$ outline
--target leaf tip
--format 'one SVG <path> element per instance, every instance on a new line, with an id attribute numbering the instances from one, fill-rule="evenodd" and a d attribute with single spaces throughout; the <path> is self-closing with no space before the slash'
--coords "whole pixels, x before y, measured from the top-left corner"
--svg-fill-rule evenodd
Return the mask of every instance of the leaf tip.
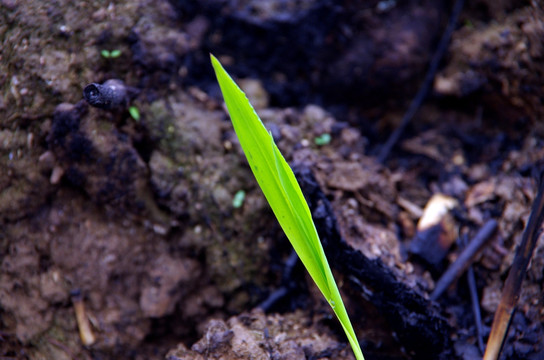
<path id="1" fill-rule="evenodd" d="M 222 69 L 222 66 L 218 59 L 211 53 L 210 54 L 210 59 L 213 67 L 216 72 L 218 69 Z"/>

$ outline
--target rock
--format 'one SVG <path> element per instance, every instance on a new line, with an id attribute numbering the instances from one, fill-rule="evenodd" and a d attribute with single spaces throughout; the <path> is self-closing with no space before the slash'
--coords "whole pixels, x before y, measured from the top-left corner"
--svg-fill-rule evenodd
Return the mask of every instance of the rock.
<path id="1" fill-rule="evenodd" d="M 188 360 L 210 358 L 229 360 L 261 360 L 274 359 L 297 360 L 306 358 L 333 359 L 354 359 L 349 347 L 333 338 L 328 330 L 319 326 L 319 323 L 308 323 L 307 314 L 300 311 L 284 315 L 266 315 L 260 310 L 254 310 L 250 313 L 246 313 L 231 318 L 227 321 L 217 320 L 210 321 L 203 337 L 192 346 L 190 350 L 181 343 L 167 354 L 166 359 L 171 360 Z"/>

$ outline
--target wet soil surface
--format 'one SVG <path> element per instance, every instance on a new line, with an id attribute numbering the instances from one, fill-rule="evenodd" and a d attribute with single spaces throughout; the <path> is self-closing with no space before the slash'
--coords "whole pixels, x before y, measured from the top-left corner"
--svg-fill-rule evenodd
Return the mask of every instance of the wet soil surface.
<path id="1" fill-rule="evenodd" d="M 212 51 L 239 81 L 299 179 L 367 359 L 481 359 L 479 340 L 486 341 L 503 286 L 536 195 L 537 177 L 543 166 L 544 12 L 538 2 L 478 1 L 466 4 L 430 94 L 386 162 L 380 165 L 375 155 L 396 126 L 418 88 L 450 14 L 450 1 L 218 1 L 183 1 L 43 2 L 0 0 L 0 8 L 0 302 L 0 358 L 9 359 L 354 359 L 341 327 L 295 256 L 254 180 L 229 121 L 208 58 Z M 541 237 L 536 247 L 503 351 L 502 359 L 541 359 L 544 355 L 544 242 Z M 439 297 L 434 294 L 436 283 L 478 231 L 493 219 L 498 225 L 471 263 L 484 328 L 478 333 L 466 274 L 458 278 Z M 110 78 L 123 89 L 115 103 L 93 108 L 83 98 L 83 89 L 90 83 L 102 84 Z M 245 194 L 241 203 L 232 202 L 239 191 Z"/>

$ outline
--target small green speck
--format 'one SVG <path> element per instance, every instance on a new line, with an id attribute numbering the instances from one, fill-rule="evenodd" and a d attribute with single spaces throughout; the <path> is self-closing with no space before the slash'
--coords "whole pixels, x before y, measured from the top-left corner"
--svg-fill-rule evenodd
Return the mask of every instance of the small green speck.
<path id="1" fill-rule="evenodd" d="M 244 190 L 241 190 L 237 191 L 233 198 L 232 204 L 234 208 L 240 208 L 242 205 L 245 198 L 245 192 Z"/>
<path id="2" fill-rule="evenodd" d="M 329 133 L 325 133 L 315 138 L 314 141 L 316 145 L 321 146 L 329 144 L 331 140 L 331 136 Z"/>
<path id="3" fill-rule="evenodd" d="M 129 110 L 129 113 L 133 119 L 137 122 L 139 121 L 141 117 L 138 108 L 135 106 L 130 106 L 128 110 Z"/>
<path id="4" fill-rule="evenodd" d="M 110 58 L 111 56 L 111 55 L 110 51 L 109 51 L 105 49 L 102 49 L 100 53 L 102 57 L 106 58 Z"/>
<path id="5" fill-rule="evenodd" d="M 112 58 L 116 58 L 120 56 L 121 54 L 121 50 L 117 49 L 110 51 L 110 57 Z"/>

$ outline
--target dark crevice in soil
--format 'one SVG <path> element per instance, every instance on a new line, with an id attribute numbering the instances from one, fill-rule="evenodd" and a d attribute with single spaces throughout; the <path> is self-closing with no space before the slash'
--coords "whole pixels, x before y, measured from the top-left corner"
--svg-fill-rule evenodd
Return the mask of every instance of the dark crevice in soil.
<path id="1" fill-rule="evenodd" d="M 261 79 L 270 96 L 272 106 L 299 106 L 309 103 L 321 104 L 325 101 L 332 103 L 374 104 L 396 98 L 403 92 L 410 91 L 416 86 L 438 38 L 436 33 L 427 31 L 423 25 L 440 28 L 449 11 L 442 1 L 419 4 L 412 2 L 399 4 L 393 11 L 385 14 L 372 13 L 375 4 L 369 3 L 365 8 L 348 1 L 337 2 L 328 0 L 311 1 L 300 7 L 292 6 L 287 9 L 251 15 L 245 6 L 238 7 L 237 2 L 206 0 L 198 3 L 171 0 L 181 17 L 190 17 L 195 12 L 208 18 L 209 26 L 201 48 L 189 53 L 184 61 L 189 73 L 183 80 L 183 84 L 196 84 L 205 89 L 215 88 L 215 83 L 209 72 L 209 53 L 213 52 L 217 56 L 227 55 L 236 60 L 227 68 L 236 77 L 251 77 Z M 383 36 L 374 31 L 378 22 L 387 23 L 392 27 L 407 28 L 417 33 L 419 43 L 413 45 L 421 58 L 416 66 L 408 67 L 396 60 L 400 55 L 395 53 L 395 43 L 401 39 L 389 38 L 374 42 L 373 38 Z M 408 11 L 419 6 L 424 10 L 413 14 Z M 417 16 L 417 23 L 410 20 L 412 16 Z M 399 86 L 391 86 L 393 82 Z"/>

